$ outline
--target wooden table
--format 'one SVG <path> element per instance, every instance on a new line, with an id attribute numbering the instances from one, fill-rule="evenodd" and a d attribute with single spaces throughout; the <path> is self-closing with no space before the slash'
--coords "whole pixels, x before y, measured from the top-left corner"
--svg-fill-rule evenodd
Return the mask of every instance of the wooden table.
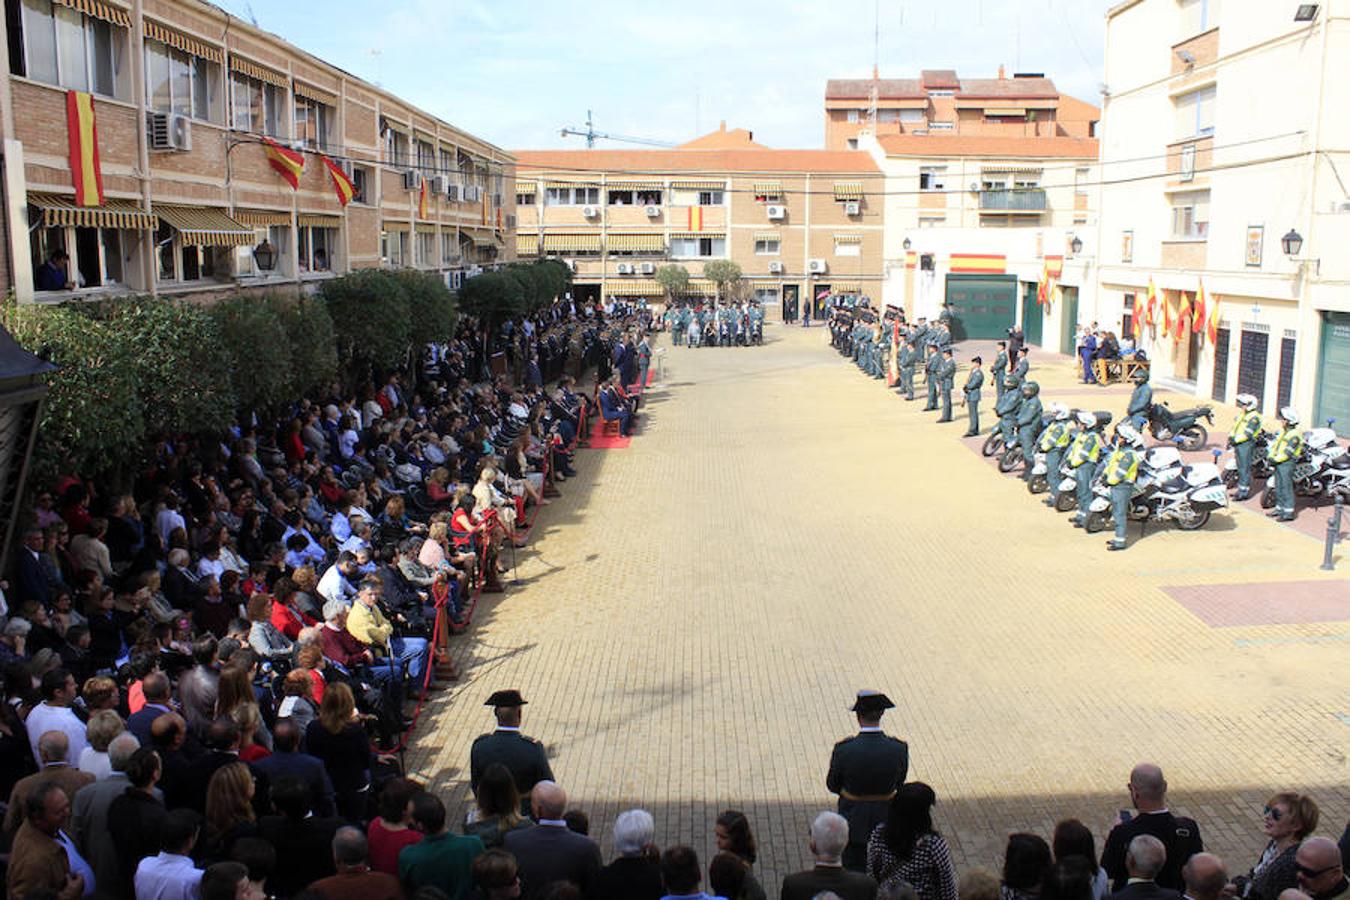
<path id="1" fill-rule="evenodd" d="M 1093 364 L 1093 369 L 1099 383 L 1105 385 L 1131 379 L 1135 372 L 1142 370 L 1148 373 L 1150 366 L 1149 360 L 1140 360 L 1132 357 L 1115 359 L 1094 359 Z"/>

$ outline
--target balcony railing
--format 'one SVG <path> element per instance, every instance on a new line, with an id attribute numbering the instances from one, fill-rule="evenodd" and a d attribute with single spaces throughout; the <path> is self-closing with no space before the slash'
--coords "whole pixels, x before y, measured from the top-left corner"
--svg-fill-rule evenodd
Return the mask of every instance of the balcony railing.
<path id="1" fill-rule="evenodd" d="M 1022 212 L 1035 213 L 1044 212 L 1047 208 L 1045 190 L 1040 188 L 1022 188 L 1018 189 L 984 190 L 980 192 L 980 211 L 1001 212 Z"/>

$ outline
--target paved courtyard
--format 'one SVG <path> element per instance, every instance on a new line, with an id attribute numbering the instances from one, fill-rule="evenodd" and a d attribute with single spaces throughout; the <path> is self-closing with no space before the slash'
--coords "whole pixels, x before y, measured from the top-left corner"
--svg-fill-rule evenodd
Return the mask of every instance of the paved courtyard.
<path id="1" fill-rule="evenodd" d="M 931 783 L 938 795 L 937 822 L 952 844 L 958 868 L 999 866 L 1007 833 L 1026 829 L 1048 837 L 1057 819 L 1075 815 L 1102 834 L 1128 800 L 1124 787 L 1130 766 L 1143 759 L 1161 763 L 1172 786 L 1172 806 L 1198 818 L 1207 844 L 1244 872 L 1260 854 L 1260 806 L 1275 790 L 1305 790 L 1323 804 L 1322 832 L 1339 836 L 1350 812 L 1350 558 L 1334 573 L 1320 572 L 1321 542 L 1245 508 L 1218 516 L 1198 534 L 1153 528 L 1126 553 L 1107 554 L 1103 536 L 1076 531 L 960 440 L 965 421 L 939 426 L 833 352 L 822 329 L 770 327 L 765 348 L 668 350 L 664 383 L 651 391 L 638 437 L 628 449 L 582 451 L 576 477 L 543 515 L 518 563 L 522 586 L 481 605 L 471 634 L 456 639 L 467 679 L 432 701 L 408 759 L 411 774 L 435 785 L 455 809 L 466 810 L 469 745 L 492 721 L 482 702 L 496 688 L 519 687 L 528 698 L 524 730 L 546 742 L 556 775 L 610 854 L 609 827 L 618 811 L 636 805 L 653 811 L 660 843 L 691 842 L 707 865 L 716 812 L 732 806 L 748 813 L 761 846 L 760 877 L 773 897 L 782 874 L 806 865 L 806 823 L 835 800 L 824 787 L 831 745 L 855 729 L 847 707 L 859 687 L 882 688 L 898 703 L 883 724 L 911 744 L 911 778 Z M 1111 388 L 1083 394 L 1063 359 L 1034 366 L 1052 399 L 1121 412 L 1127 397 Z M 1232 413 L 1219 412 L 1219 440 Z"/>

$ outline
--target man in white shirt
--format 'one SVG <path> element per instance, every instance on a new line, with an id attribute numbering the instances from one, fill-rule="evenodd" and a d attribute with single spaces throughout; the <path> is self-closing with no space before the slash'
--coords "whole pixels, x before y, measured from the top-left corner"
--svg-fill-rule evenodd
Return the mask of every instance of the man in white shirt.
<path id="1" fill-rule="evenodd" d="M 186 523 L 184 518 L 179 512 L 180 501 L 176 495 L 170 494 L 165 499 L 165 507 L 158 514 L 156 520 L 156 532 L 159 537 L 162 546 L 166 548 L 169 546 L 169 537 L 176 528 L 183 528 L 186 532 Z"/>
<path id="2" fill-rule="evenodd" d="M 39 759 L 38 740 L 42 734 L 52 731 L 59 731 L 67 736 L 68 742 L 66 762 L 75 766 L 87 744 L 85 726 L 70 708 L 77 694 L 75 679 L 70 672 L 60 667 L 45 673 L 41 682 L 43 701 L 33 708 L 25 722 L 34 759 Z"/>
<path id="3" fill-rule="evenodd" d="M 139 900 L 197 900 L 203 870 L 196 868 L 190 854 L 199 834 L 198 815 L 190 809 L 177 809 L 170 812 L 160 827 L 162 852 L 155 856 L 147 857 L 141 860 L 134 875 L 135 897 Z"/>
<path id="4" fill-rule="evenodd" d="M 356 558 L 351 552 L 343 552 L 338 555 L 337 561 L 324 572 L 317 585 L 317 591 L 324 601 L 337 601 L 350 607 L 355 597 L 356 591 L 350 580 L 356 576 Z"/>
<path id="5" fill-rule="evenodd" d="M 335 511 L 330 520 L 330 533 L 340 543 L 351 536 L 351 524 L 349 516 L 351 508 L 351 503 L 349 495 L 345 494 L 337 500 Z"/>

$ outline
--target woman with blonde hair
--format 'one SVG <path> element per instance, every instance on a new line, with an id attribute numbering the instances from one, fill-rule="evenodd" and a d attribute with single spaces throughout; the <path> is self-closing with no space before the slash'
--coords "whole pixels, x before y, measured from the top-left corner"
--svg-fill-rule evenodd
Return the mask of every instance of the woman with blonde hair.
<path id="1" fill-rule="evenodd" d="M 353 820 L 364 820 L 368 803 L 372 755 L 369 738 L 357 716 L 353 694 L 346 684 L 339 682 L 326 686 L 317 718 L 306 729 L 306 751 L 323 762 L 332 780 L 339 814 Z"/>
<path id="2" fill-rule="evenodd" d="M 515 529 L 516 519 L 516 508 L 514 503 L 502 495 L 494 485 L 498 472 L 492 464 L 484 465 L 477 482 L 472 490 L 480 520 L 490 511 L 495 511 L 497 526 L 503 536 L 513 541 L 516 546 L 524 546 L 524 539 L 518 535 Z"/>
<path id="3" fill-rule="evenodd" d="M 96 712 L 90 717 L 86 727 L 86 736 L 88 744 L 81 752 L 78 762 L 78 770 L 91 774 L 100 782 L 112 774 L 111 762 L 107 751 L 111 741 L 125 730 L 124 722 L 117 712 L 110 709 L 103 709 Z"/>
<path id="4" fill-rule="evenodd" d="M 234 842 L 243 837 L 257 834 L 252 804 L 255 788 L 254 778 L 248 766 L 242 762 L 234 762 L 221 767 L 211 777 L 207 788 L 205 806 L 205 830 L 202 854 L 206 863 L 228 859 Z"/>
<path id="5" fill-rule="evenodd" d="M 1294 792 L 1282 792 L 1270 797 L 1263 810 L 1263 831 L 1269 840 L 1259 860 L 1245 878 L 1235 879 L 1240 895 L 1251 900 L 1275 900 L 1283 890 L 1299 887 L 1296 854 L 1303 840 L 1316 829 L 1320 816 L 1318 805 L 1311 797 Z"/>
<path id="6" fill-rule="evenodd" d="M 288 660 L 294 652 L 294 643 L 271 622 L 273 603 L 273 597 L 264 593 L 258 593 L 250 597 L 246 606 L 247 617 L 251 624 L 248 637 L 248 645 L 260 658 L 270 661 Z"/>
<path id="7" fill-rule="evenodd" d="M 240 744 L 237 756 L 246 763 L 253 763 L 271 754 L 269 749 L 255 741 L 262 723 L 260 710 L 256 702 L 241 703 L 231 712 L 231 716 L 239 726 Z"/>

